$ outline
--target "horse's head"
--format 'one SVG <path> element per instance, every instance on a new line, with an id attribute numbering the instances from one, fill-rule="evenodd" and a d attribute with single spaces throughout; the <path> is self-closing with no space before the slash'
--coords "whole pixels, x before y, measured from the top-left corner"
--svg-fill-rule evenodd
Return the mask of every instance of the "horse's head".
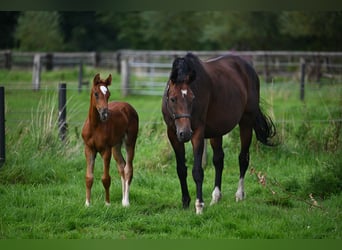
<path id="1" fill-rule="evenodd" d="M 92 89 L 91 94 L 92 105 L 96 108 L 99 114 L 101 121 L 106 121 L 108 118 L 108 100 L 110 96 L 110 93 L 108 87 L 111 83 L 112 79 L 112 77 L 110 73 L 106 80 L 100 79 L 100 73 L 96 74 L 93 80 L 93 85 Z"/>
<path id="2" fill-rule="evenodd" d="M 193 100 L 195 97 L 193 92 L 190 87 L 191 82 L 195 79 L 196 74 L 191 68 L 188 62 L 183 58 L 177 58 L 174 62 L 167 88 L 166 98 L 166 102 L 167 108 L 175 124 L 177 137 L 180 142 L 186 142 L 190 140 L 193 132 L 191 128 L 192 108 Z"/>

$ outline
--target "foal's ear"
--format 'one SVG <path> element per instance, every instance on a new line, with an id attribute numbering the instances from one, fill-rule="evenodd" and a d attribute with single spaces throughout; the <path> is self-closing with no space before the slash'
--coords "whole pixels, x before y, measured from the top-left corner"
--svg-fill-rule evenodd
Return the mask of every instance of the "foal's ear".
<path id="1" fill-rule="evenodd" d="M 106 80 L 106 85 L 108 85 L 106 86 L 111 85 L 112 80 L 112 76 L 110 73 Z"/>
<path id="2" fill-rule="evenodd" d="M 93 84 L 96 85 L 100 83 L 100 75 L 101 74 L 97 73 L 94 78 L 93 80 Z"/>

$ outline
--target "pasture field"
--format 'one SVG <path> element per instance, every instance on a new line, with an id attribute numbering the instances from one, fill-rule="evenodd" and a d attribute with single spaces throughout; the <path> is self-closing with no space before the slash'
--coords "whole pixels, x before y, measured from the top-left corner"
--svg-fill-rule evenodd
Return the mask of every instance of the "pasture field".
<path id="1" fill-rule="evenodd" d="M 194 209 L 195 187 L 191 174 L 192 158 L 191 145 L 187 144 L 188 183 L 192 201 L 189 210 L 182 210 L 180 186 L 176 172 L 174 155 L 166 135 L 166 128 L 161 117 L 161 96 L 130 96 L 123 99 L 120 95 L 120 77 L 114 73 L 110 100 L 125 100 L 135 106 L 140 118 L 140 127 L 134 163 L 134 174 L 130 195 L 131 207 L 121 208 L 121 183 L 113 159 L 111 166 L 111 207 L 104 205 L 104 190 L 101 183 L 102 163 L 98 155 L 95 166 L 95 179 L 92 191 L 92 206 L 85 208 L 85 161 L 80 133 L 89 108 L 89 93 L 84 88 L 81 94 L 77 92 L 77 69 L 59 71 L 43 72 L 41 91 L 31 91 L 31 71 L 0 71 L 0 86 L 5 86 L 6 110 L 6 162 L 0 169 L 0 239 L 342 239 L 342 133 L 341 129 L 342 109 L 342 81 L 336 82 L 310 83 L 306 85 L 305 102 L 299 101 L 299 83 L 294 80 L 286 81 L 275 78 L 272 84 L 260 83 L 264 109 L 274 120 L 277 128 L 279 145 L 272 148 L 261 145 L 254 136 L 250 153 L 251 157 L 250 164 L 245 180 L 246 200 L 235 203 L 235 192 L 237 188 L 239 172 L 238 164 L 239 140 L 237 128 L 224 138 L 225 164 L 222 186 L 223 199 L 214 206 L 209 206 L 214 180 L 214 170 L 211 160 L 211 151 L 208 146 L 207 161 L 203 189 L 205 207 L 203 215 L 196 215 Z M 67 82 L 67 106 L 68 140 L 63 143 L 58 139 L 57 122 L 58 82 Z M 104 79 L 108 74 L 109 70 L 85 68 L 90 81 L 98 71 Z"/>

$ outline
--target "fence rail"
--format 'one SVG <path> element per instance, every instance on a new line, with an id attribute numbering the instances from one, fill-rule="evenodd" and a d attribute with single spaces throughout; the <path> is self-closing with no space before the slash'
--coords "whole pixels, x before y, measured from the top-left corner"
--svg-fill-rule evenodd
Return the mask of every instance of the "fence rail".
<path id="1" fill-rule="evenodd" d="M 342 76 L 342 52 L 303 52 L 281 51 L 194 51 L 193 53 L 197 55 L 203 60 L 210 60 L 210 58 L 226 55 L 239 55 L 251 63 L 259 75 L 267 82 L 271 82 L 274 77 L 290 77 L 295 79 L 304 83 L 304 80 L 319 82 L 322 77 L 333 79 Z M 185 55 L 187 51 L 138 51 L 125 50 L 120 51 L 122 84 L 122 95 L 133 94 L 148 94 L 152 95 L 156 94 L 161 95 L 164 89 L 159 87 L 165 86 L 174 58 Z M 305 65 L 305 71 L 302 70 Z M 136 89 L 131 92 L 130 89 Z"/>
<path id="2" fill-rule="evenodd" d="M 82 62 L 87 66 L 116 68 L 120 70 L 120 62 L 122 58 L 130 58 L 133 62 L 148 63 L 171 63 L 175 57 L 183 56 L 188 52 L 183 50 L 166 51 L 132 50 L 121 50 L 109 52 L 24 52 L 8 50 L 4 50 L 0 52 L 0 68 L 7 68 L 7 69 L 24 67 L 29 68 L 33 67 L 33 59 L 35 55 L 40 55 L 43 65 L 48 69 L 52 69 L 56 67 L 66 67 L 75 66 Z M 338 64 L 342 65 L 342 52 L 326 52 L 314 51 L 310 52 L 300 51 L 232 51 L 228 50 L 224 51 L 194 51 L 192 52 L 204 60 L 222 55 L 233 54 L 240 55 L 253 63 L 253 65 L 265 65 L 267 63 L 271 66 L 277 67 L 286 64 L 286 66 L 292 63 L 297 64 L 302 60 L 309 62 L 325 64 Z"/>
<path id="3" fill-rule="evenodd" d="M 123 96 L 130 94 L 157 95 L 162 94 L 164 85 L 167 80 L 174 59 L 179 56 L 183 56 L 188 52 L 179 50 L 171 51 L 124 50 L 120 50 L 112 52 L 51 52 L 47 53 L 33 52 L 22 52 L 7 50 L 5 51 L 0 51 L 0 68 L 10 69 L 15 68 L 32 68 L 36 67 L 38 74 L 43 67 L 47 70 L 52 70 L 56 68 L 75 67 L 80 65 L 80 72 L 83 64 L 84 66 L 98 67 L 116 69 L 121 76 L 122 80 L 121 84 Z M 342 76 L 342 52 L 327 52 L 281 51 L 230 51 L 193 51 L 193 53 L 199 56 L 203 60 L 207 60 L 215 57 L 229 54 L 238 55 L 244 58 L 252 64 L 259 75 L 265 82 L 271 82 L 274 77 L 290 77 L 300 81 L 303 76 L 303 72 L 302 68 L 305 63 L 305 78 L 309 81 L 314 81 L 319 82 L 322 77 L 333 79 Z M 82 74 L 80 74 L 79 85 L 80 90 L 84 84 L 89 84 L 82 80 Z M 39 75 L 35 79 L 34 88 L 39 89 Z M 35 67 L 38 61 L 40 66 Z"/>

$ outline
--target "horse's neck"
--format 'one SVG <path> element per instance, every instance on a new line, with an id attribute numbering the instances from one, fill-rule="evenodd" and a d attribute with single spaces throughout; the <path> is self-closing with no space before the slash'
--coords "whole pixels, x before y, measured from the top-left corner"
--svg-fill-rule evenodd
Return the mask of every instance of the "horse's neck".
<path id="1" fill-rule="evenodd" d="M 90 122 L 90 125 L 93 127 L 95 127 L 101 122 L 99 116 L 97 109 L 92 105 L 90 105 L 88 117 Z"/>

